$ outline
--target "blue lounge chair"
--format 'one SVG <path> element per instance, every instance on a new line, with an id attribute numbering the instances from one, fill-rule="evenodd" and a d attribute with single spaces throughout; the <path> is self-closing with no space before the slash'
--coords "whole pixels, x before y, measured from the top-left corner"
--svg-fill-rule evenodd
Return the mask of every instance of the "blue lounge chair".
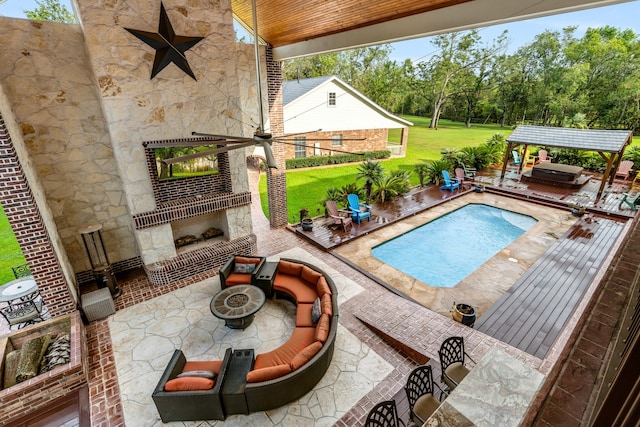
<path id="1" fill-rule="evenodd" d="M 443 170 L 442 173 L 444 180 L 444 185 L 439 188 L 442 190 L 449 190 L 452 192 L 457 189 L 459 190 L 460 182 L 456 179 L 451 179 L 451 178 L 447 170 Z"/>
<path id="2" fill-rule="evenodd" d="M 347 197 L 348 203 L 348 207 L 351 211 L 351 215 L 353 220 L 360 224 L 361 220 L 365 218 L 370 222 L 370 206 L 359 202 L 359 197 L 355 194 L 349 194 Z"/>

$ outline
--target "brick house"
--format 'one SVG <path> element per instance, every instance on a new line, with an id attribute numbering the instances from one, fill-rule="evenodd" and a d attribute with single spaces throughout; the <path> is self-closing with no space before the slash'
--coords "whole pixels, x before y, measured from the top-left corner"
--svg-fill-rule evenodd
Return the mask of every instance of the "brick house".
<path id="1" fill-rule="evenodd" d="M 285 135 L 302 134 L 295 137 L 295 145 L 284 146 L 285 159 L 322 155 L 329 155 L 336 150 L 355 152 L 385 150 L 388 146 L 388 129 L 401 128 L 401 144 L 389 147 L 396 154 L 405 154 L 409 127 L 412 123 L 390 113 L 335 75 L 318 77 L 283 82 L 283 114 Z"/>

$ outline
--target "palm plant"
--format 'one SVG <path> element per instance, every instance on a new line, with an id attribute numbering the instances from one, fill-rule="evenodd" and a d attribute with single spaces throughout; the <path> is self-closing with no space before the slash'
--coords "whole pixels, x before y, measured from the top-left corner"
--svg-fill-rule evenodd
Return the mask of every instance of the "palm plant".
<path id="1" fill-rule="evenodd" d="M 406 170 L 398 169 L 391 172 L 390 175 L 395 176 L 399 179 L 398 188 L 399 194 L 404 194 L 410 191 L 411 187 L 410 181 L 411 177 L 411 172 Z"/>
<path id="2" fill-rule="evenodd" d="M 400 194 L 400 190 L 403 186 L 402 179 L 399 175 L 396 175 L 392 174 L 384 175 L 376 179 L 374 183 L 375 187 L 372 192 L 371 197 L 378 202 L 382 203 Z"/>
<path id="3" fill-rule="evenodd" d="M 414 170 L 418 177 L 420 183 L 420 187 L 424 187 L 425 183 L 425 180 L 428 174 L 429 166 L 429 164 L 425 162 L 421 163 L 419 163 L 415 165 L 414 166 Z"/>
<path id="4" fill-rule="evenodd" d="M 429 164 L 428 169 L 428 178 L 427 182 L 432 183 L 438 185 L 442 182 L 442 170 L 450 170 L 450 165 L 447 161 L 438 160 L 440 161 L 435 161 Z"/>
<path id="5" fill-rule="evenodd" d="M 448 162 L 448 163 L 452 165 L 456 165 L 460 162 L 461 156 L 460 150 L 456 148 L 447 148 L 441 151 L 441 159 Z"/>
<path id="6" fill-rule="evenodd" d="M 384 176 L 384 169 L 382 165 L 378 162 L 368 160 L 365 162 L 361 163 L 358 167 L 356 178 L 366 180 L 364 185 L 366 198 L 369 199 L 372 191 L 373 183 Z"/>

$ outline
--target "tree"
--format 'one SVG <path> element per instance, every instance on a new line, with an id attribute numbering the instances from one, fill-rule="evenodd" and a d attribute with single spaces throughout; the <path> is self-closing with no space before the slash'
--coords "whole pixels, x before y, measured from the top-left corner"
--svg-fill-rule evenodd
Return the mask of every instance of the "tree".
<path id="1" fill-rule="evenodd" d="M 36 0 L 38 7 L 31 11 L 24 11 L 28 18 L 34 20 L 49 21 L 65 23 L 76 23 L 76 20 L 74 16 L 64 5 L 60 4 L 59 0 Z"/>

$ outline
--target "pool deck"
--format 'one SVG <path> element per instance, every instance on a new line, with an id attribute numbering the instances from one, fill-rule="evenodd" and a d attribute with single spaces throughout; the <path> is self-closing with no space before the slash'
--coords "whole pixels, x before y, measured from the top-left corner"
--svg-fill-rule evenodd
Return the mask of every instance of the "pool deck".
<path id="1" fill-rule="evenodd" d="M 420 303 L 443 315 L 447 315 L 454 301 L 472 303 L 477 302 L 477 319 L 475 329 L 542 360 L 548 354 L 591 286 L 600 279 L 603 270 L 628 230 L 625 225 L 635 212 L 629 209 L 619 209 L 620 200 L 625 192 L 629 191 L 630 181 L 615 181 L 612 186 L 607 186 L 601 198 L 596 201 L 596 195 L 600 182 L 596 175 L 579 190 L 573 190 L 520 182 L 512 172 L 502 182 L 494 175 L 480 176 L 477 180 L 485 185 L 486 193 L 508 196 L 513 200 L 512 208 L 522 201 L 552 208 L 569 219 L 568 206 L 578 201 L 587 206 L 588 213 L 562 232 L 557 229 L 545 229 L 546 234 L 555 236 L 554 242 L 539 253 L 527 254 L 530 258 L 519 271 L 510 268 L 506 259 L 512 260 L 513 249 L 504 251 L 502 263 L 497 255 L 485 272 L 475 272 L 452 289 L 435 288 L 427 286 L 374 259 L 370 254 L 370 247 L 416 226 L 414 218 L 419 217 L 426 211 L 439 211 L 441 206 L 450 205 L 457 208 L 465 198 L 474 195 L 471 188 L 453 193 L 432 187 L 417 191 L 381 206 L 372 205 L 372 221 L 356 225 L 346 232 L 335 229 L 320 219 L 312 232 L 303 231 L 297 227 L 290 227 L 297 235 L 332 253 L 389 289 L 406 298 Z M 386 329 L 391 319 L 371 319 L 364 313 L 357 317 L 380 332 L 393 335 L 393 331 Z M 534 247 L 534 236 L 528 240 L 519 240 L 517 245 Z M 399 231 L 395 226 L 387 227 L 403 220 L 409 228 Z M 481 196 L 472 198 L 471 202 L 483 202 Z M 382 229 L 395 229 L 391 234 L 383 233 Z M 544 217 L 554 214 L 541 212 L 537 215 Z M 397 315 L 386 310 L 387 317 Z M 552 222 L 561 223 L 562 219 L 558 217 Z M 544 237 L 538 229 L 539 239 Z"/>

